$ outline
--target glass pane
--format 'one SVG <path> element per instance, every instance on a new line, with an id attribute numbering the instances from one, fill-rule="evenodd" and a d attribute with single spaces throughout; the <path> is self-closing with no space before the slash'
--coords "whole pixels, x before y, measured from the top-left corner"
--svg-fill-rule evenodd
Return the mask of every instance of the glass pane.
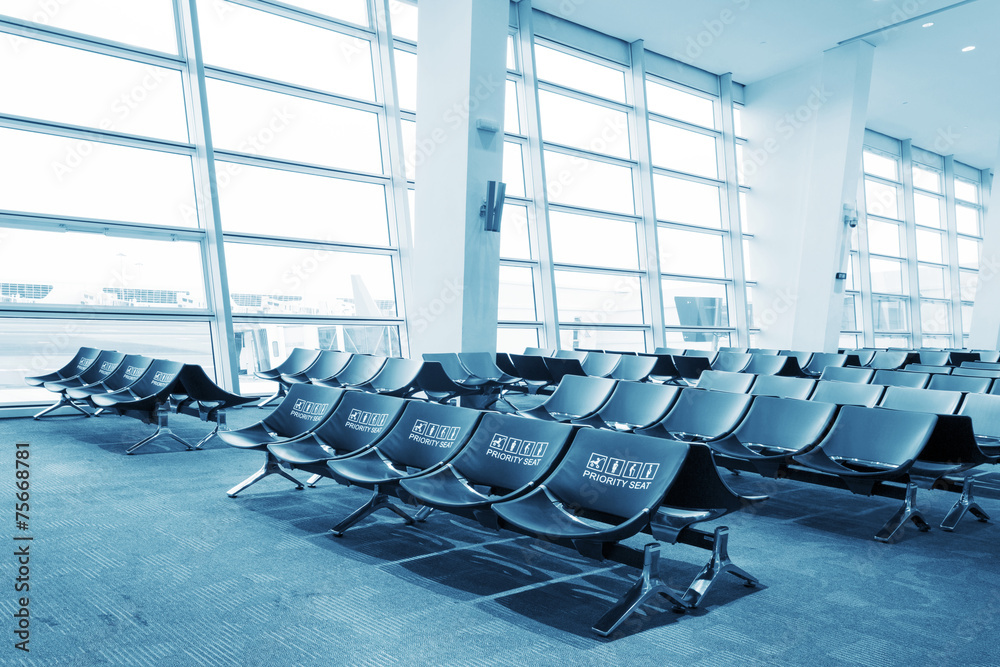
<path id="1" fill-rule="evenodd" d="M 666 331 L 665 336 L 666 347 L 682 348 L 688 350 L 717 350 L 721 347 L 727 347 L 731 345 L 731 332 L 693 331 Z"/>
<path id="2" fill-rule="evenodd" d="M 0 7 L 0 13 L 45 25 L 173 54 L 177 54 L 176 32 L 172 0 L 147 0 L 140 2 L 133 0 L 90 0 L 86 2 L 72 2 L 65 0 L 42 2 L 38 0 L 5 0 Z M 15 41 L 21 38 L 13 37 Z"/>
<path id="3" fill-rule="evenodd" d="M 898 257 L 901 256 L 900 247 L 900 226 L 896 224 L 869 218 L 867 222 L 869 241 L 869 252 L 876 254 L 880 254 L 894 256 Z"/>
<path id="4" fill-rule="evenodd" d="M 876 258 L 870 258 L 871 288 L 872 292 L 903 294 L 903 263 L 898 261 Z"/>
<path id="5" fill-rule="evenodd" d="M 921 326 L 923 334 L 947 334 L 951 332 L 950 315 L 950 304 L 946 301 L 920 301 L 921 322 Z"/>
<path id="6" fill-rule="evenodd" d="M 533 273 L 531 267 L 517 267 L 500 265 L 498 320 L 503 321 L 533 321 L 537 319 L 534 294 Z"/>
<path id="7" fill-rule="evenodd" d="M 937 193 L 941 193 L 941 172 L 915 164 L 914 163 L 912 171 L 913 184 L 915 188 L 926 190 Z"/>
<path id="8" fill-rule="evenodd" d="M 893 332 L 909 330 L 908 301 L 904 298 L 873 295 L 873 303 L 874 325 L 875 331 Z"/>
<path id="9" fill-rule="evenodd" d="M 334 2 L 327 0 L 282 0 L 287 4 L 309 10 L 329 17 L 367 27 L 369 23 L 367 0 L 338 0 Z"/>
<path id="10" fill-rule="evenodd" d="M 522 148 L 520 144 L 512 142 L 505 142 L 504 147 L 502 176 L 506 186 L 505 194 L 512 196 L 526 197 L 523 159 Z"/>
<path id="11" fill-rule="evenodd" d="M 916 232 L 917 258 L 920 261 L 939 263 L 945 263 L 945 252 L 943 244 L 945 243 L 946 238 L 942 233 L 919 229 Z"/>
<path id="12" fill-rule="evenodd" d="M 715 283 L 663 279 L 661 283 L 664 312 L 664 321 L 667 326 L 700 327 L 712 327 L 725 328 L 729 326 L 728 309 L 728 293 L 726 285 Z"/>
<path id="13" fill-rule="evenodd" d="M 742 233 L 751 233 L 752 231 L 749 217 L 747 213 L 747 193 L 742 191 L 738 194 L 739 207 L 739 211 Z"/>
<path id="14" fill-rule="evenodd" d="M 372 173 L 382 173 L 382 157 L 377 114 L 216 80 L 207 79 L 213 137 L 216 148 L 288 160 Z"/>
<path id="15" fill-rule="evenodd" d="M 120 350 L 178 361 L 202 366 L 210 377 L 215 377 L 209 324 L 205 322 L 149 321 L 134 320 L 19 318 L 0 318 L 0 337 L 5 343 L 0 349 L 0 392 L 0 404 L 52 403 L 54 394 L 43 387 L 26 387 L 23 378 L 44 373 L 63 366 L 81 346 L 104 348 L 112 344 Z"/>
<path id="16" fill-rule="evenodd" d="M 418 36 L 418 10 L 417 6 L 399 0 L 395 0 L 389 3 L 390 21 L 392 34 L 394 38 L 399 37 L 416 43 Z"/>
<path id="17" fill-rule="evenodd" d="M 894 158 L 870 151 L 866 150 L 863 153 L 863 160 L 864 172 L 890 180 L 898 181 L 898 161 Z"/>
<path id="18" fill-rule="evenodd" d="M 951 335 L 939 336 L 930 336 L 924 335 L 922 338 L 922 347 L 932 349 L 944 349 L 952 346 L 952 339 Z"/>
<path id="19" fill-rule="evenodd" d="M 718 235 L 662 227 L 658 229 L 659 237 L 660 269 L 664 273 L 724 278 L 726 274 L 723 247 L 723 238 Z"/>
<path id="20" fill-rule="evenodd" d="M 750 240 L 747 238 L 743 238 L 742 243 L 744 278 L 747 281 L 753 281 L 751 265 Z"/>
<path id="21" fill-rule="evenodd" d="M 975 301 L 978 284 L 979 275 L 977 271 L 960 270 L 960 299 L 963 301 Z"/>
<path id="22" fill-rule="evenodd" d="M 929 298 L 940 298 L 945 299 L 950 298 L 950 288 L 947 270 L 943 267 L 920 264 L 918 267 L 919 296 Z"/>
<path id="23" fill-rule="evenodd" d="M 956 205 L 956 215 L 957 229 L 958 233 L 974 236 L 979 236 L 981 233 L 979 222 L 979 211 L 977 208 L 961 205 Z"/>
<path id="24" fill-rule="evenodd" d="M 840 334 L 838 346 L 843 349 L 856 349 L 863 344 L 863 336 L 858 334 Z"/>
<path id="25" fill-rule="evenodd" d="M 899 219 L 898 206 L 898 187 L 867 179 L 865 179 L 866 211 L 870 214 L 893 219 Z"/>
<path id="26" fill-rule="evenodd" d="M 624 72 L 598 63 L 541 45 L 536 43 L 534 49 L 537 75 L 540 80 L 549 81 L 566 87 L 600 96 L 623 103 L 626 103 Z"/>
<path id="27" fill-rule="evenodd" d="M 594 324 L 609 323 L 640 324 L 644 323 L 640 282 L 638 277 L 559 270 L 554 272 L 559 322 L 564 325 L 580 322 Z"/>
<path id="28" fill-rule="evenodd" d="M 968 334 L 971 330 L 971 325 L 973 313 L 973 305 L 964 303 L 961 306 L 961 321 L 963 334 Z"/>
<path id="29" fill-rule="evenodd" d="M 841 325 L 841 330 L 849 331 L 860 330 L 861 328 L 860 324 L 862 320 L 860 309 L 861 302 L 860 295 L 852 294 L 846 294 L 844 298 L 844 306 Z"/>
<path id="30" fill-rule="evenodd" d="M 537 347 L 539 344 L 539 330 L 532 328 L 519 328 L 499 327 L 497 333 L 497 352 L 515 353 L 520 354 L 528 347 Z"/>
<path id="31" fill-rule="evenodd" d="M 395 317 L 396 313 L 392 263 L 389 256 L 323 250 L 316 248 L 300 248 L 234 243 L 227 243 L 225 248 L 230 289 L 234 314 L 264 314 L 331 316 L 355 316 L 365 318 Z"/>
<path id="32" fill-rule="evenodd" d="M 517 61 L 514 36 L 509 34 L 507 38 L 506 55 L 506 66 L 508 70 L 515 71 L 519 71 L 517 67 Z"/>
<path id="33" fill-rule="evenodd" d="M 649 126 L 652 163 L 656 166 L 676 171 L 712 178 L 718 178 L 716 142 L 715 137 L 657 122 L 650 122 Z"/>
<path id="34" fill-rule="evenodd" d="M 628 269 L 639 269 L 636 223 L 632 222 L 574 214 L 550 209 L 549 220 L 553 259 L 557 263 L 562 263 Z"/>
<path id="35" fill-rule="evenodd" d="M 415 172 L 418 161 L 422 162 L 427 156 L 416 151 L 416 123 L 412 121 L 401 119 L 400 123 L 403 147 L 405 175 L 408 180 L 415 180 Z"/>
<path id="36" fill-rule="evenodd" d="M 916 224 L 931 227 L 942 228 L 941 204 L 943 200 L 937 197 L 914 192 L 915 220 Z"/>
<path id="37" fill-rule="evenodd" d="M 737 185 L 745 185 L 746 180 L 747 166 L 744 161 L 744 144 L 737 144 L 735 148 L 736 158 L 737 180 Z M 750 167 L 750 174 L 754 174 L 760 165 L 756 159 Z"/>
<path id="38" fill-rule="evenodd" d="M 370 42 L 322 28 L 232 3 L 215 0 L 198 0 L 199 17 L 204 59 L 207 64 L 365 100 L 375 100 L 374 81 Z"/>
<path id="39" fill-rule="evenodd" d="M 957 242 L 958 244 L 958 260 L 960 266 L 969 268 L 978 269 L 979 265 L 980 242 L 979 241 L 959 237 Z"/>
<path id="40" fill-rule="evenodd" d="M 737 137 L 744 137 L 742 123 L 742 106 L 734 105 L 732 111 L 733 115 L 734 133 Z"/>
<path id="41" fill-rule="evenodd" d="M 657 82 L 647 78 L 646 87 L 647 106 L 649 111 L 655 113 L 698 125 L 715 129 L 715 104 L 713 100 L 704 98 Z"/>
<path id="42" fill-rule="evenodd" d="M 545 150 L 544 155 L 548 195 L 550 201 L 584 208 L 589 208 L 633 215 L 635 211 L 631 168 L 563 154 Z"/>
<path id="43" fill-rule="evenodd" d="M 716 186 L 654 173 L 654 193 L 657 219 L 712 228 L 721 228 L 720 189 Z"/>
<path id="44" fill-rule="evenodd" d="M 874 335 L 874 343 L 877 348 L 886 348 L 911 349 L 911 341 L 910 336 L 906 335 L 901 336 L 897 335 L 893 336 L 889 335 Z"/>
<path id="45" fill-rule="evenodd" d="M 125 147 L 97 142 L 62 138 L 51 135 L 0 128 L 0 197 L 0 209 L 55 215 L 103 219 L 163 226 L 198 227 L 191 158 L 187 156 Z"/>
<path id="46" fill-rule="evenodd" d="M 560 327 L 560 349 L 597 349 L 618 352 L 645 352 L 645 331 L 633 331 L 613 329 L 581 329 Z"/>
<path id="47" fill-rule="evenodd" d="M 508 80 L 505 87 L 505 104 L 504 131 L 510 133 L 521 134 L 519 115 L 519 108 L 516 82 Z"/>
<path id="48" fill-rule="evenodd" d="M 973 203 L 978 203 L 979 199 L 978 194 L 978 184 L 959 178 L 955 178 L 955 195 L 957 199 Z"/>
<path id="49" fill-rule="evenodd" d="M 631 157 L 629 140 L 628 117 L 625 112 L 586 102 L 547 91 L 539 90 L 539 101 L 542 135 L 546 141 L 627 159 Z"/>
<path id="50" fill-rule="evenodd" d="M 847 278 L 845 282 L 845 289 L 850 290 L 860 289 L 856 286 L 860 284 L 860 276 L 858 271 L 859 263 L 857 254 L 853 252 L 849 254 L 848 259 Z"/>
<path id="51" fill-rule="evenodd" d="M 12 38 L 0 40 L 0 88 L 5 92 L 0 98 L 0 112 L 51 121 L 183 142 L 188 142 L 187 124 L 180 72 L 31 39 Z"/>
<path id="52" fill-rule="evenodd" d="M 217 161 L 220 210 L 225 231 L 302 238 L 331 242 L 388 245 L 389 239 L 385 189 L 382 185 Z"/>
<path id="53" fill-rule="evenodd" d="M 200 244 L 186 241 L 171 242 L 84 233 L 5 229 L 0 247 L 0 301 L 41 305 L 108 308 L 202 308 L 207 308 Z M 44 262 L 30 249 L 44 249 Z"/>
<path id="54" fill-rule="evenodd" d="M 401 109 L 412 111 L 416 111 L 417 99 L 417 55 L 400 49 L 394 49 L 394 62 L 396 70 L 396 80 L 398 102 Z"/>
<path id="55" fill-rule="evenodd" d="M 531 259 L 531 252 L 528 222 L 527 206 L 507 203 L 503 208 L 501 222 L 500 257 L 524 259 Z"/>

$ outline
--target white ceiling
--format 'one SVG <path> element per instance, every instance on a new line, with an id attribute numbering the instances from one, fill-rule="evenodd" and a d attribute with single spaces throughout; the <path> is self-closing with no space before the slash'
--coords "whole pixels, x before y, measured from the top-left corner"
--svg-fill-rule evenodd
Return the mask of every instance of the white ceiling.
<path id="1" fill-rule="evenodd" d="M 979 168 L 994 168 L 1000 135 L 1000 0 L 746 0 L 531 0 L 535 8 L 629 42 L 643 38 L 646 48 L 717 74 L 732 72 L 734 80 L 748 85 L 816 59 L 824 51 L 863 34 L 876 48 L 867 127 L 894 137 L 912 139 L 913 145 L 944 154 L 954 154 L 957 159 Z M 972 44 L 977 48 L 964 54 L 961 49 Z"/>

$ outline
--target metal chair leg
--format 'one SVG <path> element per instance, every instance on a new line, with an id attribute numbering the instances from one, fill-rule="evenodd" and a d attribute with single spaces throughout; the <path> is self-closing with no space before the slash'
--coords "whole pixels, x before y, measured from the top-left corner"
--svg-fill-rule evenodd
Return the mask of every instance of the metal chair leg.
<path id="1" fill-rule="evenodd" d="M 335 526 L 331 531 L 337 537 L 342 536 L 346 530 L 364 518 L 380 509 L 388 509 L 403 518 L 406 524 L 412 524 L 415 520 L 407 512 L 392 502 L 391 497 L 380 491 L 376 484 L 374 492 L 368 501 Z"/>
<path id="2" fill-rule="evenodd" d="M 139 448 L 160 437 L 168 437 L 185 446 L 188 451 L 194 449 L 194 447 L 174 433 L 169 426 L 168 421 L 168 413 L 166 406 L 162 406 L 157 409 L 156 415 L 157 417 L 157 428 L 155 432 L 128 448 L 125 453 L 130 455 Z"/>
<path id="3" fill-rule="evenodd" d="M 51 405 L 33 416 L 33 420 L 37 420 L 51 412 L 63 407 L 70 407 L 80 412 L 87 418 L 93 415 L 87 411 L 64 394 L 61 394 L 59 399 Z"/>
<path id="4" fill-rule="evenodd" d="M 874 539 L 881 542 L 890 542 L 908 520 L 912 521 L 922 533 L 930 530 L 930 526 L 924 519 L 922 514 L 916 507 L 916 495 L 917 487 L 910 482 L 907 487 L 903 506 L 894 514 L 878 532 Z"/>
<path id="5" fill-rule="evenodd" d="M 713 552 L 710 560 L 688 588 L 683 597 L 685 604 L 692 608 L 697 607 L 708 591 L 723 573 L 729 573 L 743 580 L 746 587 L 755 587 L 758 582 L 756 578 L 732 563 L 728 553 L 729 528 L 724 526 L 720 526 L 715 529 L 713 541 Z"/>
<path id="6" fill-rule="evenodd" d="M 279 383 L 278 388 L 275 394 L 263 400 L 257 404 L 257 408 L 262 408 L 266 406 L 272 402 L 278 399 L 283 398 L 286 394 L 286 389 L 283 384 Z"/>
<path id="7" fill-rule="evenodd" d="M 314 474 L 307 479 L 306 485 L 310 488 L 315 488 L 317 483 L 323 476 L 319 474 Z"/>
<path id="8" fill-rule="evenodd" d="M 216 424 L 212 431 L 196 443 L 193 448 L 196 449 L 201 449 L 204 445 L 221 431 L 228 431 L 226 415 L 225 411 L 219 410 L 216 414 Z"/>
<path id="9" fill-rule="evenodd" d="M 646 544 L 644 551 L 643 568 L 639 578 L 626 594 L 594 624 L 592 629 L 601 636 L 608 636 L 618 628 L 624 620 L 654 596 L 662 595 L 670 600 L 676 607 L 684 608 L 688 606 L 677 591 L 666 585 L 659 574 L 660 543 Z"/>
<path id="10" fill-rule="evenodd" d="M 296 490 L 301 490 L 304 488 L 300 482 L 284 470 L 270 452 L 265 452 L 266 458 L 264 465 L 255 473 L 242 482 L 227 491 L 227 495 L 234 499 L 240 492 L 264 478 L 275 474 L 285 478 L 296 485 Z"/>
<path id="11" fill-rule="evenodd" d="M 950 510 L 940 525 L 942 529 L 949 532 L 953 531 L 959 522 L 966 513 L 972 513 L 980 522 L 985 522 L 989 521 L 990 517 L 975 500 L 974 495 L 974 487 L 976 480 L 973 475 L 965 479 L 962 493 L 959 499 Z"/>

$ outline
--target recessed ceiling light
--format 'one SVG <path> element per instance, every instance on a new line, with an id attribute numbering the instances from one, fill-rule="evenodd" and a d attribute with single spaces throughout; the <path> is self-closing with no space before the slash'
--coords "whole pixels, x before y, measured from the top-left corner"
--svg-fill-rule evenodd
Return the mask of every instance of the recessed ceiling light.
<path id="1" fill-rule="evenodd" d="M 977 47 L 973 46 L 967 46 L 962 49 L 962 52 L 968 52 L 973 50 Z"/>
<path id="2" fill-rule="evenodd" d="M 923 23 L 922 27 L 927 28 L 933 26 L 934 24 L 933 22 L 929 22 L 924 24 Z"/>

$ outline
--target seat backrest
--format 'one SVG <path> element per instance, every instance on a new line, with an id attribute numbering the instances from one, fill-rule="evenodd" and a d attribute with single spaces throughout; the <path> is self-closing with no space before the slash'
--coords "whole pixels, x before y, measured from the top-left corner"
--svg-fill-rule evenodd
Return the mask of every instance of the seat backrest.
<path id="1" fill-rule="evenodd" d="M 469 375 L 479 379 L 496 380 L 504 380 L 512 378 L 499 367 L 496 363 L 496 356 L 488 352 L 463 352 L 458 355 L 462 365 Z"/>
<path id="2" fill-rule="evenodd" d="M 950 374 L 952 371 L 952 367 L 948 366 L 941 366 L 922 364 L 908 364 L 902 369 L 906 371 L 926 373 L 934 375 L 935 374 Z"/>
<path id="3" fill-rule="evenodd" d="M 822 372 L 819 379 L 823 381 L 831 381 L 849 383 L 870 383 L 875 372 L 874 369 L 867 368 L 845 367 L 833 367 L 827 366 Z"/>
<path id="4" fill-rule="evenodd" d="M 966 350 L 967 351 L 960 351 L 953 350 L 948 351 L 949 357 L 949 365 L 958 366 L 967 361 L 990 361 L 992 357 L 983 359 L 980 353 Z M 999 354 L 995 352 L 992 354 Z"/>
<path id="5" fill-rule="evenodd" d="M 748 352 L 752 354 L 773 355 L 778 355 L 781 351 L 777 349 L 761 348 L 748 348 Z"/>
<path id="6" fill-rule="evenodd" d="M 797 451 L 819 441 L 830 424 L 838 409 L 835 404 L 793 399 L 786 399 L 766 396 L 756 398 L 746 415 L 733 434 L 743 445 L 753 444 L 778 448 L 793 451 Z"/>
<path id="7" fill-rule="evenodd" d="M 550 356 L 563 359 L 574 359 L 581 362 L 587 358 L 589 354 L 588 352 L 574 349 L 570 350 L 560 349 Z"/>
<path id="8" fill-rule="evenodd" d="M 801 375 L 801 369 L 796 358 L 783 355 L 773 355 L 754 353 L 749 363 L 742 371 L 746 373 L 752 373 L 758 375 L 770 375 L 797 376 Z"/>
<path id="9" fill-rule="evenodd" d="M 613 372 L 620 362 L 625 356 L 634 356 L 615 353 L 591 352 L 582 363 L 583 369 L 587 375 L 598 377 L 610 377 Z"/>
<path id="10" fill-rule="evenodd" d="M 624 425 L 630 428 L 648 426 L 662 419 L 673 404 L 680 390 L 678 386 L 658 384 L 621 381 L 616 386 L 608 400 L 596 414 L 601 420 L 610 425 Z"/>
<path id="11" fill-rule="evenodd" d="M 801 368 L 805 368 L 808 364 L 814 355 L 815 354 L 811 352 L 792 350 L 779 350 L 779 355 L 791 357 L 795 357 Z"/>
<path id="12" fill-rule="evenodd" d="M 703 356 L 675 356 L 671 357 L 674 365 L 680 376 L 689 379 L 698 379 L 702 373 L 711 369 L 710 360 Z"/>
<path id="13" fill-rule="evenodd" d="M 751 355 L 746 353 L 726 352 L 718 352 L 718 354 L 711 365 L 712 370 L 718 371 L 739 372 L 743 370 L 751 360 Z"/>
<path id="14" fill-rule="evenodd" d="M 985 362 L 996 362 L 1000 361 L 1000 351 L 992 350 L 977 350 L 975 349 L 968 352 L 978 354 L 978 360 Z M 960 361 L 955 363 L 961 363 Z"/>
<path id="15" fill-rule="evenodd" d="M 577 432 L 562 461 L 543 483 L 566 506 L 623 518 L 636 516 L 646 509 L 655 510 L 672 484 L 687 455 L 689 445 L 641 436 L 594 429 L 582 429 Z"/>
<path id="16" fill-rule="evenodd" d="M 685 350 L 681 348 L 661 347 L 655 347 L 653 354 L 660 355 L 667 355 L 671 356 L 678 355 L 684 355 Z"/>
<path id="17" fill-rule="evenodd" d="M 137 382 L 129 386 L 129 391 L 139 398 L 150 397 L 169 389 L 173 384 L 184 365 L 182 362 L 177 362 L 161 359 L 155 359 L 149 366 Z"/>
<path id="18" fill-rule="evenodd" d="M 918 388 L 922 388 L 926 386 L 930 379 L 930 374 L 917 372 L 880 369 L 876 371 L 871 381 L 874 384 L 879 384 L 888 386 Z"/>
<path id="19" fill-rule="evenodd" d="M 730 346 L 724 346 L 718 348 L 718 352 L 721 353 L 725 352 L 730 353 L 740 353 L 742 354 L 747 353 L 747 348 L 734 347 Z"/>
<path id="20" fill-rule="evenodd" d="M 995 371 L 1000 370 L 1000 363 L 995 362 L 977 361 L 964 361 L 961 365 L 962 368 L 973 369 L 978 369 Z"/>
<path id="21" fill-rule="evenodd" d="M 696 387 L 704 389 L 740 393 L 746 393 L 752 384 L 756 376 L 748 373 L 732 372 L 727 372 L 715 370 L 707 370 L 702 373 L 698 380 Z"/>
<path id="22" fill-rule="evenodd" d="M 563 377 L 553 393 L 542 405 L 549 413 L 581 416 L 591 414 L 604 405 L 615 388 L 616 383 L 613 379 L 568 375 Z"/>
<path id="23" fill-rule="evenodd" d="M 881 385 L 873 385 L 819 380 L 809 400 L 832 403 L 840 405 L 855 405 L 873 407 L 877 404 L 885 388 Z"/>
<path id="24" fill-rule="evenodd" d="M 282 437 L 292 437 L 303 434 L 315 428 L 331 414 L 344 392 L 342 389 L 306 384 L 293 384 L 283 399 L 276 407 L 273 412 L 263 419 L 262 423 L 271 431 Z"/>
<path id="25" fill-rule="evenodd" d="M 740 421 L 750 405 L 752 399 L 749 395 L 743 394 L 687 388 L 681 391 L 673 406 L 663 419 L 650 429 L 651 436 L 661 431 L 690 434 L 706 438 L 718 437 L 731 431 Z"/>
<path id="26" fill-rule="evenodd" d="M 79 374 L 78 381 L 84 384 L 90 384 L 100 382 L 109 377 L 121 364 L 126 356 L 124 353 L 113 351 L 101 351 L 95 360 L 91 363 Z"/>
<path id="27" fill-rule="evenodd" d="M 464 381 L 470 377 L 470 372 L 464 367 L 458 353 L 424 353 L 422 356 L 424 361 L 433 361 L 441 364 L 445 372 L 449 377 L 457 382 Z"/>
<path id="28" fill-rule="evenodd" d="M 756 396 L 767 396 L 799 399 L 806 400 L 812 392 L 816 381 L 808 378 L 787 377 L 775 375 L 758 375 L 749 393 Z"/>
<path id="29" fill-rule="evenodd" d="M 535 356 L 551 356 L 552 352 L 553 351 L 545 348 L 535 347 L 526 347 L 523 353 L 524 355 Z"/>
<path id="30" fill-rule="evenodd" d="M 358 451 L 378 441 L 396 421 L 407 404 L 406 400 L 401 398 L 362 392 L 350 391 L 344 393 L 334 412 L 315 432 L 315 437 L 322 443 L 327 445 L 340 454 Z"/>
<path id="31" fill-rule="evenodd" d="M 102 381 L 108 389 L 114 391 L 128 387 L 137 382 L 142 376 L 150 365 L 153 363 L 154 359 L 140 355 L 127 355 L 116 369 Z"/>
<path id="32" fill-rule="evenodd" d="M 274 370 L 280 374 L 287 374 L 292 375 L 306 371 L 317 359 L 320 354 L 320 350 L 301 348 L 294 348 L 285 361 L 278 365 Z"/>
<path id="33" fill-rule="evenodd" d="M 509 354 L 505 353 L 498 353 L 495 356 L 495 364 L 501 371 L 513 377 L 519 377 L 518 372 L 511 359 Z"/>
<path id="34" fill-rule="evenodd" d="M 814 353 L 809 362 L 805 368 L 812 374 L 821 373 L 828 367 L 841 367 L 845 366 L 847 359 L 847 355 L 843 354 L 829 353 Z"/>
<path id="35" fill-rule="evenodd" d="M 195 401 L 210 403 L 217 403 L 219 408 L 223 408 L 250 402 L 254 402 L 258 399 L 252 397 L 246 397 L 228 392 L 221 387 L 211 378 L 207 374 L 202 366 L 193 364 L 185 364 L 178 376 L 178 382 L 183 394 Z"/>
<path id="36" fill-rule="evenodd" d="M 423 470 L 431 467 L 448 459 L 464 445 L 471 435 L 482 413 L 476 410 L 435 403 L 410 401 L 393 427 L 376 446 L 381 454 L 396 464 Z"/>
<path id="37" fill-rule="evenodd" d="M 509 357 L 516 371 L 517 376 L 529 381 L 538 382 L 552 382 L 553 378 L 545 363 L 544 357 L 539 356 L 510 354 Z"/>
<path id="38" fill-rule="evenodd" d="M 919 354 L 902 350 L 881 350 L 875 352 L 870 361 L 866 365 L 872 368 L 878 369 L 895 370 L 901 368 L 908 363 L 919 361 Z"/>
<path id="39" fill-rule="evenodd" d="M 576 427 L 556 422 L 546 422 L 507 414 L 485 413 L 465 447 L 450 462 L 461 476 L 473 485 L 485 485 L 497 489 L 516 490 L 546 474 L 561 457 Z"/>
<path id="40" fill-rule="evenodd" d="M 919 363 L 924 365 L 937 366 L 945 366 L 951 364 L 951 356 L 949 352 L 936 350 L 919 350 Z"/>
<path id="41" fill-rule="evenodd" d="M 563 378 L 567 376 L 587 376 L 580 360 L 575 358 L 547 357 L 542 360 L 546 368 L 555 382 L 559 382 Z"/>
<path id="42" fill-rule="evenodd" d="M 303 372 L 311 380 L 327 380 L 334 377 L 345 368 L 352 358 L 353 354 L 349 352 L 338 351 L 334 350 L 321 350 L 316 361 Z"/>
<path id="43" fill-rule="evenodd" d="M 1000 378 L 1000 371 L 996 370 L 991 370 L 972 368 L 958 367 L 960 368 L 954 368 L 951 375 L 954 376 L 982 377 L 989 378 Z"/>
<path id="44" fill-rule="evenodd" d="M 99 349 L 91 347 L 80 347 L 71 359 L 63 366 L 52 372 L 62 379 L 76 376 L 81 374 L 93 366 L 103 351 Z"/>
<path id="45" fill-rule="evenodd" d="M 690 349 L 684 350 L 684 356 L 693 357 L 703 357 L 709 359 L 710 362 L 715 359 L 718 353 L 712 350 Z"/>
<path id="46" fill-rule="evenodd" d="M 655 368 L 657 361 L 657 357 L 634 355 L 622 355 L 618 363 L 609 376 L 612 379 L 629 381 L 634 382 L 641 382 L 647 379 Z"/>
<path id="47" fill-rule="evenodd" d="M 368 384 L 378 392 L 391 392 L 400 394 L 412 391 L 416 386 L 416 379 L 424 362 L 419 360 L 415 360 L 396 358 L 387 358 L 384 365 Z"/>
<path id="48" fill-rule="evenodd" d="M 346 386 L 354 386 L 361 385 L 371 380 L 380 371 L 387 361 L 385 357 L 355 354 L 341 372 L 336 375 L 335 380 L 338 384 Z"/>
<path id="49" fill-rule="evenodd" d="M 831 458 L 873 462 L 896 467 L 915 460 L 929 439 L 937 421 L 937 416 L 933 414 L 850 406 L 845 406 L 840 411 L 830 431 L 818 446 Z"/>
<path id="50" fill-rule="evenodd" d="M 655 361 L 653 369 L 650 371 L 649 376 L 652 379 L 658 379 L 662 380 L 675 378 L 679 376 L 679 372 L 674 364 L 672 355 L 667 355 L 655 354 L 653 355 L 639 355 L 642 356 L 651 356 Z"/>
<path id="51" fill-rule="evenodd" d="M 926 388 L 931 389 L 959 392 L 984 393 L 990 388 L 990 384 L 994 381 L 990 378 L 966 376 L 957 376 L 942 374 L 934 374 Z"/>
<path id="52" fill-rule="evenodd" d="M 843 351 L 847 356 L 847 360 L 846 365 L 853 366 L 867 366 L 872 360 L 878 350 L 865 348 L 858 349 L 848 349 Z"/>
<path id="53" fill-rule="evenodd" d="M 966 395 L 957 414 L 969 416 L 972 420 L 972 424 L 975 435 L 993 438 L 1000 438 L 1000 395 L 984 394 L 971 394 Z"/>
<path id="54" fill-rule="evenodd" d="M 941 414 L 953 414 L 961 402 L 962 396 L 961 392 L 891 386 L 886 388 L 886 391 L 878 405 L 884 408 Z"/>

